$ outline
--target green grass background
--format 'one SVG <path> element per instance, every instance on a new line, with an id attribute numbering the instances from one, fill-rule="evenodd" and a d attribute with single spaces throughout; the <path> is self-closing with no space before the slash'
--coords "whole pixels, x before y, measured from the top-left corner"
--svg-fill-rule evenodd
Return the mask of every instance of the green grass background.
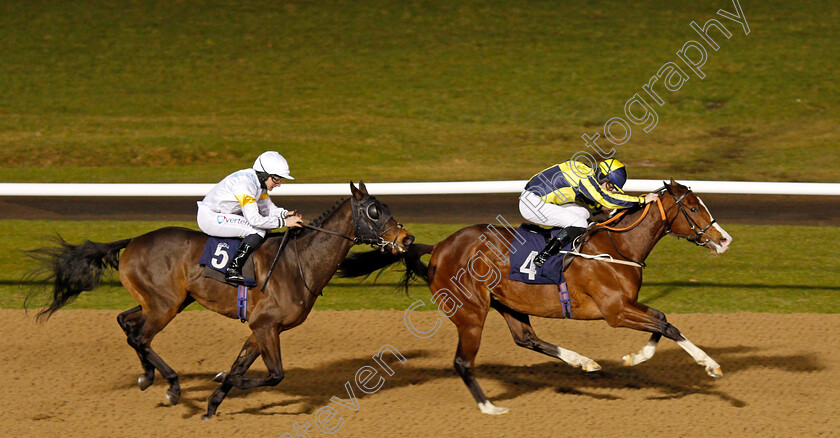
<path id="1" fill-rule="evenodd" d="M 668 61 L 678 62 L 675 52 L 696 35 L 688 24 L 718 18 L 732 33 L 730 40 L 714 33 L 721 50 L 709 52 L 703 81 L 692 75 L 678 92 L 660 91 L 667 104 L 656 107 L 659 123 L 650 134 L 635 126 L 630 141 L 615 148 L 634 178 L 837 182 L 840 178 L 840 99 L 836 73 L 840 66 L 840 8 L 831 0 L 740 0 L 751 33 L 715 14 L 720 9 L 733 11 L 732 1 L 597 1 L 584 2 L 487 0 L 441 1 L 229 1 L 3 0 L 0 11 L 0 182 L 216 182 L 231 171 L 250 165 L 261 151 L 276 148 L 289 159 L 297 182 L 406 181 L 524 179 L 584 148 L 580 135 L 596 133 Z M 735 244 L 730 253 L 716 258 L 685 243 L 666 238 L 652 255 L 641 299 L 668 312 L 837 312 L 837 227 L 732 226 Z M 0 253 L 0 307 L 19 307 L 23 299 L 18 277 L 30 266 L 17 251 L 37 246 L 35 237 L 55 230 L 70 240 L 115 240 L 174 223 L 1 221 L 5 250 Z M 406 308 L 410 299 L 391 291 L 398 275 L 391 273 L 377 286 L 336 279 L 318 302 L 317 308 Z M 135 304 L 118 285 L 84 294 L 75 307 L 126 308 Z M 420 241 L 436 241 L 455 230 L 454 226 L 413 224 Z M 427 298 L 427 289 L 418 285 L 411 295 Z"/>
<path id="2" fill-rule="evenodd" d="M 837 182 L 840 157 L 840 96 L 837 87 L 840 10 L 832 0 L 740 0 L 751 31 L 746 36 L 740 25 L 715 14 L 719 9 L 733 11 L 732 1 L 599 1 L 584 2 L 487 0 L 443 1 L 134 1 L 94 0 L 81 2 L 3 0 L 0 9 L 0 182 L 214 182 L 233 170 L 250 165 L 258 153 L 273 148 L 286 155 L 299 182 L 396 181 L 524 179 L 583 148 L 581 134 L 596 132 L 610 117 L 622 115 L 624 103 L 666 62 L 677 61 L 676 53 L 688 39 L 700 39 L 688 25 L 717 17 L 733 35 L 728 40 L 714 32 L 721 49 L 709 52 L 703 81 L 694 76 L 677 92 L 660 91 L 667 104 L 657 108 L 659 123 L 650 134 L 635 126 L 630 142 L 616 147 L 619 158 L 630 164 L 630 177 Z"/>
<path id="3" fill-rule="evenodd" d="M 734 225 L 726 228 L 735 237 L 731 250 L 722 255 L 715 255 L 690 243 L 667 237 L 662 240 L 649 258 L 640 300 L 663 311 L 685 313 L 696 312 L 723 313 L 743 311 L 784 313 L 801 312 L 840 313 L 840 301 L 836 298 L 840 287 L 835 269 L 830 269 L 840 257 L 840 248 L 825 243 L 840 240 L 840 229 L 833 227 L 767 226 Z M 430 303 L 428 287 L 419 284 L 411 288 L 410 297 L 394 289 L 401 273 L 394 269 L 384 272 L 375 285 L 370 278 L 362 282 L 356 279 L 333 279 L 316 303 L 315 309 L 390 309 L 405 310 L 418 298 Z M 11 247 L 30 249 L 49 243 L 46 239 L 35 243 L 31 237 L 36 230 L 54 230 L 70 242 L 77 243 L 84 239 L 111 241 L 140 234 L 167 225 L 194 226 L 189 223 L 136 222 L 3 221 L 0 239 Z M 34 265 L 15 251 L 0 252 L 0 308 L 20 308 L 30 283 L 20 283 L 21 277 Z M 86 292 L 69 308 L 128 309 L 138 303 L 114 280 L 93 292 Z M 461 227 L 456 225 L 407 224 L 408 229 L 416 235 L 419 242 L 435 243 Z M 823 248 L 818 253 L 807 248 Z M 798 249 L 790 245 L 796 240 Z"/>

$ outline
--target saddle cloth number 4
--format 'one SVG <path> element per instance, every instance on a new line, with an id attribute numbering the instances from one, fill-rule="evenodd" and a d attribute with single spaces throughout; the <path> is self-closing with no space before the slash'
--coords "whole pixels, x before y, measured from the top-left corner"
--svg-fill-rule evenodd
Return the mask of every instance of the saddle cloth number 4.
<path id="1" fill-rule="evenodd" d="M 529 280 L 535 280 L 537 271 L 536 266 L 534 263 L 534 260 L 538 253 L 537 251 L 531 251 L 529 255 L 521 266 L 518 271 L 524 274 L 528 274 Z"/>

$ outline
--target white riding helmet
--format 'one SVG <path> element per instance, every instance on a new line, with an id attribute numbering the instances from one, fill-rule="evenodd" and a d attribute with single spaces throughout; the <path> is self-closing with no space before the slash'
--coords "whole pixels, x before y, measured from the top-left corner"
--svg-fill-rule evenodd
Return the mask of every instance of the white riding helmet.
<path id="1" fill-rule="evenodd" d="M 273 175 L 277 175 L 285 179 L 294 180 L 294 179 L 290 174 L 289 166 L 285 158 L 276 151 L 268 151 L 263 153 L 258 157 L 253 166 L 253 169 L 259 172 L 264 172 Z"/>

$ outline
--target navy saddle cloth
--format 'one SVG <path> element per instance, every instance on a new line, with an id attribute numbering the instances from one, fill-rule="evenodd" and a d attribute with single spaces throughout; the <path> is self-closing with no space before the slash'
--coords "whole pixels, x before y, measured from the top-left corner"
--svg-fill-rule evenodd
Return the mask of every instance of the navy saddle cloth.
<path id="1" fill-rule="evenodd" d="M 524 243 L 517 239 L 513 239 L 513 247 L 510 253 L 510 263 L 511 269 L 509 275 L 510 280 L 533 284 L 563 284 L 563 265 L 564 253 L 552 256 L 540 267 L 536 266 L 533 262 L 535 257 L 546 247 L 549 231 L 529 224 L 523 224 L 516 230 L 516 234 L 524 239 Z M 550 238 L 554 237 L 561 229 L 555 228 L 550 230 Z M 570 251 L 572 244 L 564 246 L 561 251 Z"/>
<path id="2" fill-rule="evenodd" d="M 198 264 L 206 267 L 206 277 L 212 278 L 225 283 L 224 275 L 230 262 L 235 254 L 241 243 L 242 239 L 238 238 L 222 238 L 209 236 Z M 249 287 L 253 287 L 257 285 L 254 273 L 252 255 L 246 262 L 242 272 L 245 279 L 245 286 Z M 208 272 L 210 270 L 223 274 L 221 276 Z"/>

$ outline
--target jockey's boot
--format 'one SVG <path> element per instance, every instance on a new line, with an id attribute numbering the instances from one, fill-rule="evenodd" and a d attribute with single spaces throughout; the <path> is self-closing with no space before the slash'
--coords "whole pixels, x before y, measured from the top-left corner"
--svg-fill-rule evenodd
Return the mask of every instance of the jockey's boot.
<path id="1" fill-rule="evenodd" d="M 258 234 L 252 234 L 245 237 L 241 243 L 237 251 L 233 257 L 226 271 L 226 281 L 234 283 L 244 283 L 245 279 L 242 273 L 244 265 L 248 258 L 263 242 L 264 238 Z"/>
<path id="2" fill-rule="evenodd" d="M 537 266 L 541 266 L 552 256 L 558 254 L 561 249 L 587 230 L 585 229 L 587 228 L 570 226 L 562 229 L 552 238 L 549 241 L 544 249 L 535 258 L 533 263 Z"/>

